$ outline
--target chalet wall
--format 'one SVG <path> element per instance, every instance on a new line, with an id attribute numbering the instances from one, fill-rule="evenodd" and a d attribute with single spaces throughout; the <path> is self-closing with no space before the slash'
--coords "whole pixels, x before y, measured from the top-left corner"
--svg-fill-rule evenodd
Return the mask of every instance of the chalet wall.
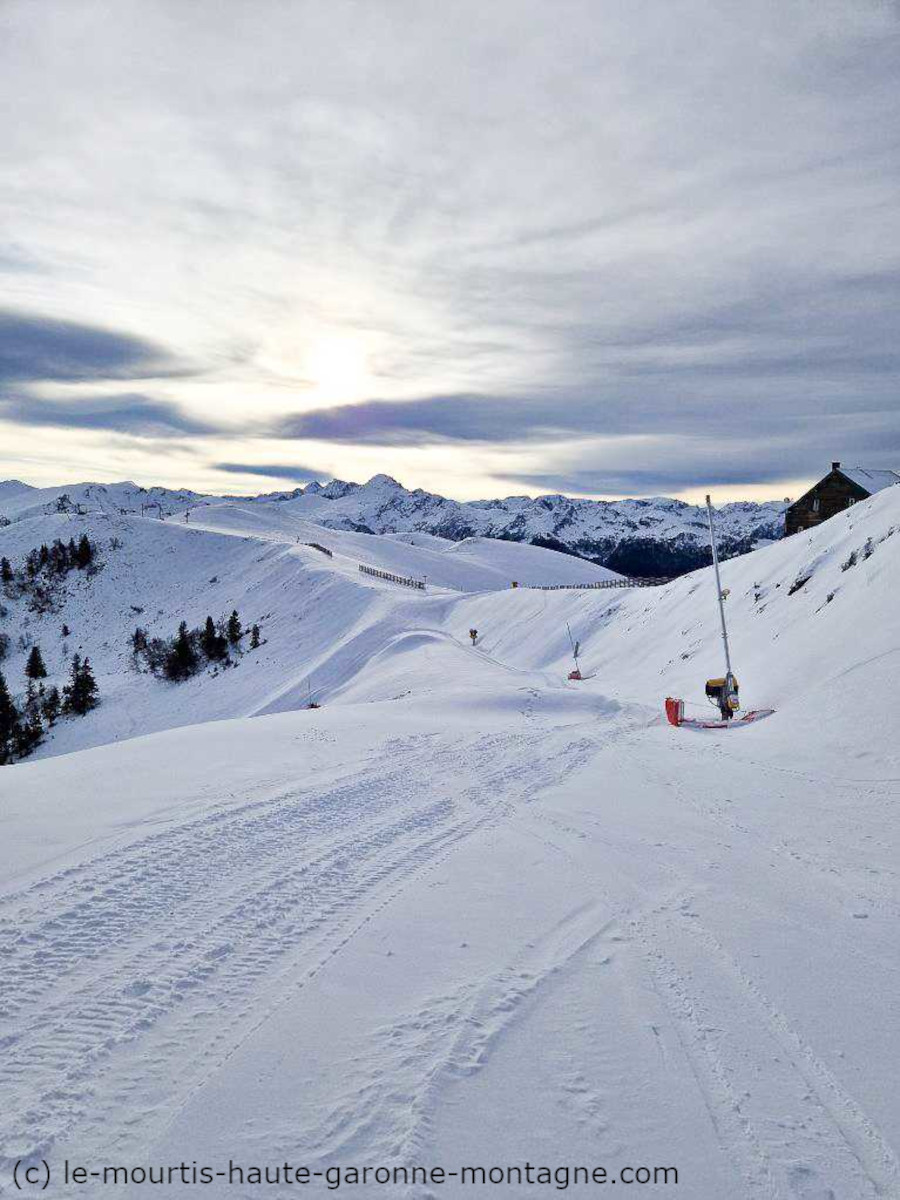
<path id="1" fill-rule="evenodd" d="M 845 509 L 854 503 L 869 496 L 866 491 L 845 477 L 840 471 L 833 470 L 785 511 L 785 536 L 814 527 Z"/>

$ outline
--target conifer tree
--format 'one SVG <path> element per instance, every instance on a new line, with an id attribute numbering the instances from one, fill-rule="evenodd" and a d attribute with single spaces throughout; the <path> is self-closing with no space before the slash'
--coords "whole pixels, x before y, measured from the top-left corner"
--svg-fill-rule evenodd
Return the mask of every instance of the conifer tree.
<path id="1" fill-rule="evenodd" d="M 73 705 L 73 697 L 76 691 L 76 684 L 81 671 L 81 656 L 76 653 L 73 657 L 70 670 L 70 682 L 63 687 L 63 713 L 70 714 L 75 711 Z"/>
<path id="2" fill-rule="evenodd" d="M 11 762 L 16 749 L 20 719 L 20 714 L 9 692 L 4 675 L 0 671 L 0 765 Z"/>
<path id="3" fill-rule="evenodd" d="M 16 733 L 15 749 L 18 757 L 25 757 L 39 745 L 43 738 L 43 727 L 41 719 L 41 706 L 42 696 L 38 693 L 33 680 L 29 680 L 25 701 Z"/>
<path id="4" fill-rule="evenodd" d="M 10 562 L 8 558 L 4 556 L 0 560 L 0 580 L 4 584 L 12 583 L 14 579 L 14 573 Z"/>
<path id="5" fill-rule="evenodd" d="M 166 678 L 176 681 L 186 679 L 195 672 L 198 666 L 198 657 L 185 621 L 182 621 L 171 648 L 166 658 L 165 669 Z"/>
<path id="6" fill-rule="evenodd" d="M 43 740 L 43 727 L 39 713 L 35 711 L 30 715 L 24 715 L 17 728 L 15 747 L 15 752 L 18 757 L 23 758 L 30 754 Z"/>
<path id="7" fill-rule="evenodd" d="M 83 715 L 99 704 L 99 690 L 93 675 L 88 658 L 83 660 L 76 654 L 73 659 L 69 684 L 64 688 L 63 711 L 68 714 Z"/>
<path id="8" fill-rule="evenodd" d="M 259 648 L 260 644 L 260 630 L 258 624 L 254 624 L 251 629 L 251 635 L 250 648 L 253 649 Z"/>
<path id="9" fill-rule="evenodd" d="M 78 697 L 79 707 L 75 710 L 83 715 L 99 705 L 99 688 L 97 684 L 90 665 L 89 659 L 85 658 L 82 667 L 79 680 Z"/>
<path id="10" fill-rule="evenodd" d="M 93 558 L 94 549 L 86 533 L 81 535 L 77 547 L 75 558 L 75 564 L 80 569 L 84 569 L 91 565 Z"/>
<path id="11" fill-rule="evenodd" d="M 50 556 L 50 569 L 56 576 L 64 576 L 69 568 L 68 552 L 64 544 L 57 538 L 51 547 Z"/>
<path id="12" fill-rule="evenodd" d="M 210 614 L 206 619 L 204 629 L 201 635 L 201 648 L 209 661 L 218 661 L 227 656 L 227 640 L 217 628 Z"/>
<path id="13" fill-rule="evenodd" d="M 243 631 L 237 610 L 233 610 L 227 624 L 227 636 L 229 643 L 233 646 L 237 646 L 243 634 Z"/>
<path id="14" fill-rule="evenodd" d="M 212 658 L 214 655 L 216 635 L 215 624 L 211 615 L 207 615 L 201 641 L 203 650 L 207 657 Z"/>
<path id="15" fill-rule="evenodd" d="M 47 723 L 48 727 L 52 727 L 59 717 L 61 708 L 61 698 L 58 688 L 54 686 L 48 691 L 43 699 L 42 708 L 42 714 Z"/>
<path id="16" fill-rule="evenodd" d="M 25 674 L 29 680 L 35 680 L 42 679 L 47 677 L 47 673 L 40 649 L 39 645 L 34 645 L 31 650 L 25 668 Z"/>

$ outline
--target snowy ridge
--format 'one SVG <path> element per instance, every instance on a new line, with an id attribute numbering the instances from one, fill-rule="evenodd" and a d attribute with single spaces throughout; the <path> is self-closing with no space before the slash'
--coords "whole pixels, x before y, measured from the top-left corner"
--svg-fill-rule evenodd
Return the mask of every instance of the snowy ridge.
<path id="1" fill-rule="evenodd" d="M 576 499 L 555 495 L 460 503 L 420 489 L 409 491 L 388 475 L 376 475 L 363 485 L 335 480 L 324 486 L 315 483 L 287 492 L 252 497 L 214 497 L 160 488 L 143 489 L 132 483 L 21 490 L 18 484 L 8 496 L 0 491 L 0 516 L 10 520 L 55 511 L 62 498 L 87 513 L 132 514 L 155 511 L 168 516 L 211 505 L 255 506 L 267 514 L 279 507 L 297 517 L 332 528 L 371 533 L 426 533 L 455 541 L 480 537 L 539 544 L 588 558 L 621 573 L 638 576 L 675 575 L 708 563 L 706 509 L 669 498 L 607 502 Z M 718 509 L 718 523 L 723 556 L 732 556 L 783 536 L 784 503 L 735 502 Z"/>

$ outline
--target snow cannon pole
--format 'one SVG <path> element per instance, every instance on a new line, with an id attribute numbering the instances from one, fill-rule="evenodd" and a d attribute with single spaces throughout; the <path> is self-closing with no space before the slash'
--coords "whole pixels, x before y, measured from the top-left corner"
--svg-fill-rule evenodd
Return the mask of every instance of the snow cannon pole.
<path id="1" fill-rule="evenodd" d="M 717 590 L 717 596 L 725 655 L 726 669 L 726 676 L 729 680 L 733 679 L 723 600 L 716 541 L 714 531 L 711 498 L 708 494 L 706 500 L 712 556 Z"/>
<path id="2" fill-rule="evenodd" d="M 566 624 L 567 632 L 574 659 L 577 666 L 577 661 L 581 644 L 573 639 L 568 621 Z"/>

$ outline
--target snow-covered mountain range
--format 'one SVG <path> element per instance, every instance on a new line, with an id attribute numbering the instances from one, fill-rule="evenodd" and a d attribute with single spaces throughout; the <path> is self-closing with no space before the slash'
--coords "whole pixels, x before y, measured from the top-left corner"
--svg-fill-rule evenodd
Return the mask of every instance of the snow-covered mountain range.
<path id="1" fill-rule="evenodd" d="M 132 483 L 104 485 L 90 484 L 38 489 L 15 481 L 0 484 L 0 521 L 73 507 L 89 512 L 172 514 L 211 503 L 283 505 L 296 516 L 329 528 L 366 533 L 426 532 L 455 542 L 475 536 L 539 545 L 589 559 L 619 573 L 638 576 L 674 576 L 709 563 L 706 517 L 704 508 L 667 497 L 600 501 L 553 495 L 460 502 L 421 489 L 409 490 L 388 475 L 378 474 L 363 485 L 336 480 L 254 497 L 215 497 L 157 487 L 146 489 Z M 718 508 L 718 530 L 723 558 L 741 554 L 783 536 L 783 502 L 736 502 Z"/>

